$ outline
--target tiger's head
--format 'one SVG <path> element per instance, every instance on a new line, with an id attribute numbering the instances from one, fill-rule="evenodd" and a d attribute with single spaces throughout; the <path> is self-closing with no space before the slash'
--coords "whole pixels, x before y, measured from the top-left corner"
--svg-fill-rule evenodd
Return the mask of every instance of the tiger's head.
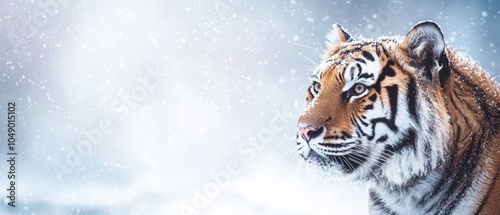
<path id="1" fill-rule="evenodd" d="M 311 77 L 311 83 L 307 90 L 305 110 L 298 120 L 297 145 L 299 153 L 306 164 L 306 169 L 314 169 L 329 178 L 352 178 L 361 180 L 383 178 L 394 184 L 404 184 L 412 178 L 424 174 L 442 163 L 446 147 L 444 143 L 449 140 L 449 117 L 444 104 L 442 90 L 447 84 L 450 71 L 443 35 L 437 24 L 428 21 L 417 24 L 403 37 L 385 38 L 357 40 L 336 23 L 327 37 L 329 48 L 324 55 L 322 61 Z"/>

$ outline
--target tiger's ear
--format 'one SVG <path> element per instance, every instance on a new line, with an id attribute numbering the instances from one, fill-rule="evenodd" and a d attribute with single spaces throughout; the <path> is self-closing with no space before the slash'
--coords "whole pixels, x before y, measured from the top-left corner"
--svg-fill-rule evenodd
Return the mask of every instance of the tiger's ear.
<path id="1" fill-rule="evenodd" d="M 330 47 L 340 42 L 350 42 L 354 40 L 354 39 L 347 31 L 342 28 L 339 24 L 336 23 L 332 25 L 333 28 L 327 36 L 327 46 Z"/>
<path id="2" fill-rule="evenodd" d="M 407 33 L 401 45 L 403 49 L 410 58 L 411 64 L 417 67 L 424 77 L 430 81 L 439 77 L 440 82 L 442 87 L 445 84 L 450 74 L 448 59 L 445 50 L 445 43 L 443 34 L 439 25 L 431 21 L 425 21 L 417 24 Z"/>

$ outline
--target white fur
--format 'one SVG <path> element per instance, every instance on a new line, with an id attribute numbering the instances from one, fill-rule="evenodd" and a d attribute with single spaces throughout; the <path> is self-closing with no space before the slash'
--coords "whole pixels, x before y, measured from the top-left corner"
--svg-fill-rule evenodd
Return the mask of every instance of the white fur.
<path id="1" fill-rule="evenodd" d="M 341 27 L 337 24 L 333 24 L 332 26 L 332 30 L 327 34 L 326 39 L 327 39 L 326 42 L 327 47 L 331 47 L 336 44 L 340 42 L 341 41 L 339 35 L 340 32 L 341 34 Z"/>

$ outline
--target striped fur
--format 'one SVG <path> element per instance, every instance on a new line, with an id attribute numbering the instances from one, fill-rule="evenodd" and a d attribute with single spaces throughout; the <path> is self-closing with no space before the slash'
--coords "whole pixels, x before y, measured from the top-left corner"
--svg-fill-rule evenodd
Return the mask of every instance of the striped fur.
<path id="1" fill-rule="evenodd" d="M 415 25 L 405 37 L 381 38 L 370 40 L 357 40 L 336 24 L 329 37 L 329 48 L 311 78 L 312 85 L 307 90 L 305 111 L 298 120 L 297 146 L 307 171 L 313 171 L 328 179 L 340 179 L 361 181 L 369 183 L 370 214 L 500 214 L 500 87 L 478 65 L 454 50 L 445 46 L 443 34 L 437 24 L 427 21 Z"/>

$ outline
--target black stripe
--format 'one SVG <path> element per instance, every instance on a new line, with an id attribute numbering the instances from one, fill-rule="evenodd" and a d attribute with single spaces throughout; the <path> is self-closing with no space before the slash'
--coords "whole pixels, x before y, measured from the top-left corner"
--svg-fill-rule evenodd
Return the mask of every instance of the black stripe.
<path id="1" fill-rule="evenodd" d="M 444 86 L 451 74 L 450 64 L 446 53 L 445 51 L 442 55 L 441 60 L 439 63 L 443 66 L 439 72 L 439 78 L 441 86 L 441 87 L 445 87 Z"/>
<path id="2" fill-rule="evenodd" d="M 339 136 L 335 135 L 330 135 L 332 136 L 325 136 L 324 139 L 339 139 Z"/>
<path id="3" fill-rule="evenodd" d="M 416 112 L 417 106 L 417 98 L 416 100 L 417 93 L 416 84 L 414 79 L 412 77 L 408 86 L 407 101 L 410 115 L 413 117 L 417 124 L 419 124 L 419 120 L 418 116 Z"/>
<path id="4" fill-rule="evenodd" d="M 388 136 L 386 135 L 384 135 L 382 136 L 376 140 L 377 143 L 381 143 L 385 142 L 388 138 Z"/>
<path id="5" fill-rule="evenodd" d="M 398 87 L 397 85 L 393 85 L 391 86 L 385 87 L 387 91 L 389 98 L 390 107 L 391 111 L 391 119 L 390 119 L 392 124 L 390 127 L 392 126 L 395 127 L 395 122 L 396 116 L 398 109 Z"/>
<path id="6" fill-rule="evenodd" d="M 357 62 L 356 66 L 358 70 L 359 74 L 358 72 L 358 77 L 362 74 L 361 71 L 362 73 L 362 68 L 360 64 L 358 63 Z"/>
<path id="7" fill-rule="evenodd" d="M 340 76 L 335 76 L 336 81 L 339 83 L 341 83 L 341 81 L 339 77 Z"/>
<path id="8" fill-rule="evenodd" d="M 342 96 L 341 94 L 342 98 L 342 102 L 343 100 L 346 104 L 349 100 L 349 94 L 350 90 L 346 90 L 348 91 L 342 92 Z"/>
<path id="9" fill-rule="evenodd" d="M 389 52 L 386 50 L 384 46 L 381 46 L 382 50 L 384 53 L 384 55 L 389 56 Z"/>
<path id="10" fill-rule="evenodd" d="M 372 87 L 379 93 L 380 93 L 380 87 L 381 83 L 385 78 L 387 76 L 391 77 L 395 76 L 395 72 L 392 68 L 391 66 L 395 64 L 394 63 L 393 61 L 388 61 L 386 65 L 384 67 L 380 73 L 376 82 Z"/>
<path id="11" fill-rule="evenodd" d="M 350 116 L 349 119 L 352 124 L 356 124 L 355 123 L 354 117 Z"/>
<path id="12" fill-rule="evenodd" d="M 391 154 L 396 154 L 400 152 L 404 149 L 408 147 L 411 147 L 414 151 L 416 148 L 416 132 L 412 129 L 410 129 L 405 135 L 403 139 L 394 145 L 387 145 L 384 150 L 385 151 L 391 152 Z"/>
<path id="13" fill-rule="evenodd" d="M 358 119 L 365 127 L 368 126 L 370 125 L 365 121 L 361 119 Z"/>
<path id="14" fill-rule="evenodd" d="M 424 67 L 424 75 L 429 81 L 432 80 L 432 68 L 434 68 L 434 58 L 432 57 L 426 57 L 419 63 L 422 63 Z"/>
<path id="15" fill-rule="evenodd" d="M 375 101 L 377 98 L 377 94 L 373 94 L 373 95 L 369 97 L 369 100 L 373 102 L 375 102 Z"/>
<path id="16" fill-rule="evenodd" d="M 341 30 L 342 32 L 344 37 L 346 40 L 348 42 L 352 40 L 350 35 L 342 29 Z"/>
<path id="17" fill-rule="evenodd" d="M 388 61 L 388 62 L 384 68 L 383 69 L 382 73 L 386 74 L 386 75 L 391 77 L 395 76 L 395 72 L 392 68 L 391 66 L 395 65 L 394 64 L 394 62 L 392 61 Z"/>
<path id="18" fill-rule="evenodd" d="M 375 125 L 380 122 L 385 123 L 391 130 L 395 131 L 399 130 L 395 124 L 396 115 L 398 110 L 397 103 L 398 105 L 398 87 L 397 85 L 393 85 L 391 86 L 385 87 L 387 91 L 389 99 L 390 106 L 391 116 L 389 119 L 385 118 L 380 118 L 372 119 L 371 121 L 372 125 L 372 129 L 374 129 Z"/>
<path id="19" fill-rule="evenodd" d="M 320 80 L 321 80 L 325 74 L 325 73 L 329 71 L 330 70 L 325 70 L 327 71 L 322 72 L 319 77 L 320 78 L 316 78 Z"/>
<path id="20" fill-rule="evenodd" d="M 364 136 L 368 136 L 369 141 L 370 139 L 370 137 L 365 133 L 364 133 L 359 124 L 355 119 L 354 122 L 354 123 L 356 127 L 363 137 Z M 357 136 L 361 137 L 360 135 Z"/>
<path id="21" fill-rule="evenodd" d="M 375 46 L 375 51 L 378 57 L 379 56 L 380 56 L 381 51 L 380 53 L 380 47 L 379 43 L 376 43 Z"/>
<path id="22" fill-rule="evenodd" d="M 375 60 L 372 54 L 367 51 L 362 51 L 362 55 L 368 60 L 373 62 Z"/>
<path id="23" fill-rule="evenodd" d="M 346 74 L 347 67 L 348 66 L 344 67 L 342 73 L 341 72 L 340 76 L 342 80 L 343 81 L 344 81 L 344 77 L 345 79 L 344 74 Z"/>
<path id="24" fill-rule="evenodd" d="M 360 58 L 355 58 L 356 61 L 361 63 L 366 64 L 366 61 Z"/>
<path id="25" fill-rule="evenodd" d="M 382 123 L 386 124 L 389 128 L 390 129 L 395 132 L 399 130 L 395 123 L 397 111 L 398 111 L 397 105 L 398 101 L 398 87 L 397 85 L 393 85 L 391 86 L 385 87 L 388 93 L 389 100 L 390 106 L 391 116 L 389 119 L 384 117 L 380 118 L 376 118 L 371 120 L 370 121 L 372 125 L 372 135 L 367 137 L 367 139 L 371 141 L 375 136 L 375 127 L 377 123 Z"/>
<path id="26" fill-rule="evenodd" d="M 363 45 L 361 44 L 358 45 L 358 46 L 351 49 L 346 49 L 339 52 L 339 55 L 348 55 L 352 53 L 359 52 L 362 50 Z"/>
<path id="27" fill-rule="evenodd" d="M 373 105 L 370 104 L 370 105 L 365 106 L 364 109 L 365 110 L 370 110 L 374 108 Z"/>
<path id="28" fill-rule="evenodd" d="M 351 76 L 351 80 L 354 80 L 354 71 L 355 67 L 351 67 L 350 72 Z"/>
<path id="29" fill-rule="evenodd" d="M 342 131 L 341 134 L 347 138 L 351 138 L 351 135 L 346 132 Z"/>
<path id="30" fill-rule="evenodd" d="M 387 206 L 387 205 L 375 191 L 371 190 L 369 192 L 369 198 L 373 206 L 378 208 L 378 209 L 382 210 L 383 213 L 381 214 L 386 214 L 397 215 L 396 213 L 390 210 Z"/>
<path id="31" fill-rule="evenodd" d="M 372 74 L 360 73 L 362 74 L 358 75 L 358 78 L 361 79 L 362 78 L 367 79 L 372 78 L 373 80 L 374 75 Z"/>

